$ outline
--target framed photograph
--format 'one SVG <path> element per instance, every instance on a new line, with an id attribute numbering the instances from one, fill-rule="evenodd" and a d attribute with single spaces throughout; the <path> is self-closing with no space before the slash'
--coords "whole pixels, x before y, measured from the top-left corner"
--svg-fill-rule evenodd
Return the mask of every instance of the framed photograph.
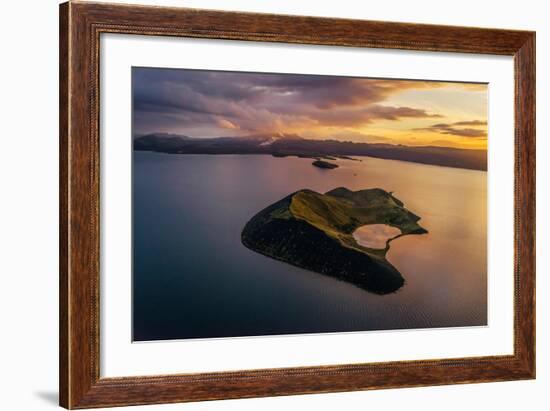
<path id="1" fill-rule="evenodd" d="M 70 2 L 60 5 L 60 405 L 69 409 L 528 379 L 535 378 L 535 32 L 197 10 L 193 9 Z"/>

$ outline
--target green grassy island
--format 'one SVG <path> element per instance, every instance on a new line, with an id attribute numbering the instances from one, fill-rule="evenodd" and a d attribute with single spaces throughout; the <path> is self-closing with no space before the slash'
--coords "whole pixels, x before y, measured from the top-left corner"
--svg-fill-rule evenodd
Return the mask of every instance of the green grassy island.
<path id="1" fill-rule="evenodd" d="M 353 191 L 340 187 L 323 194 L 307 189 L 296 192 L 276 202 L 258 213 L 245 225 L 241 236 L 243 244 L 248 248 L 264 255 L 302 268 L 350 282 L 359 287 L 374 293 L 385 294 L 398 290 L 404 283 L 404 279 L 397 269 L 385 259 L 391 240 L 403 235 L 428 233 L 418 223 L 420 217 L 407 210 L 402 202 L 390 193 L 378 188 L 357 191 Z M 373 249 L 362 246 L 353 238 L 353 233 L 357 228 L 371 224 L 385 224 L 399 229 L 401 234 L 388 240 L 384 249 Z"/>

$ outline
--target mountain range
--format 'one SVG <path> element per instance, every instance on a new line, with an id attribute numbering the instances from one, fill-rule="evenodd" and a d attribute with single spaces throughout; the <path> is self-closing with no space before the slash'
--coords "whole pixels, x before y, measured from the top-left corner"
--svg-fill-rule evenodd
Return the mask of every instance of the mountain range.
<path id="1" fill-rule="evenodd" d="M 153 133 L 133 138 L 133 150 L 142 151 L 151 151 L 180 154 L 265 154 L 280 157 L 293 156 L 315 158 L 323 158 L 353 156 L 366 156 L 442 166 L 487 171 L 487 150 L 477 150 L 432 146 L 412 146 L 372 143 L 363 143 L 330 139 L 324 140 L 306 139 L 294 134 L 261 134 L 238 137 L 195 138 L 182 135 L 162 133 Z"/>

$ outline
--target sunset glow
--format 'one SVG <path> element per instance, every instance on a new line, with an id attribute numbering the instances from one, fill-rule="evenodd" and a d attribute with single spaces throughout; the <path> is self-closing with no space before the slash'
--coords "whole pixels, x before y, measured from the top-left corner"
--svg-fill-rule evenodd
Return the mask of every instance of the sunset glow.
<path id="1" fill-rule="evenodd" d="M 263 134 L 284 135 L 295 135 L 308 139 L 333 139 L 343 141 L 483 149 L 487 148 L 487 84 L 481 84 L 360 78 L 310 75 L 252 73 L 144 68 L 133 68 L 134 135 L 158 132 L 179 134 L 197 138 L 242 136 Z"/>

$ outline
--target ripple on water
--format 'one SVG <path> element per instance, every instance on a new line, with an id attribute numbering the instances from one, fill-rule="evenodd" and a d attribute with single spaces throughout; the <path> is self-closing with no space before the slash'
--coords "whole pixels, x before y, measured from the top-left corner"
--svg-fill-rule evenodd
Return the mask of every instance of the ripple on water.
<path id="1" fill-rule="evenodd" d="M 401 229 L 384 224 L 368 224 L 360 227 L 353 232 L 353 236 L 357 243 L 362 246 L 373 249 L 384 249 L 388 240 L 401 234 Z"/>

